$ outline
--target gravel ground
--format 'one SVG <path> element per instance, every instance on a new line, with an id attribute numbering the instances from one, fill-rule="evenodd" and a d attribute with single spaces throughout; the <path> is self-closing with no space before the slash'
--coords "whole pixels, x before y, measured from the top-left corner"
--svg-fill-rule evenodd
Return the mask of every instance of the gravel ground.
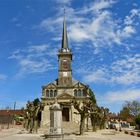
<path id="1" fill-rule="evenodd" d="M 110 130 L 100 130 L 102 131 L 92 132 L 87 132 L 82 136 L 73 136 L 75 135 L 64 136 L 64 140 L 140 140 L 140 137 L 133 136 L 126 134 L 125 134 L 122 132 L 118 132 Z M 28 134 L 23 131 L 20 131 L 22 130 L 11 128 L 13 129 L 5 130 L 1 130 L 0 133 L 0 140 L 41 140 L 45 139 L 40 135 L 42 134 Z M 21 132 L 23 133 L 20 133 Z"/>

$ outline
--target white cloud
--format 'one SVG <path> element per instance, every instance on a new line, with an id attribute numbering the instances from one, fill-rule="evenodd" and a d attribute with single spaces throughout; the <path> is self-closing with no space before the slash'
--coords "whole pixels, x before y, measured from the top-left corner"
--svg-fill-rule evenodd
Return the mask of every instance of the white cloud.
<path id="1" fill-rule="evenodd" d="M 127 36 L 128 36 L 133 33 L 135 33 L 135 31 L 134 27 L 130 26 L 126 26 L 123 31 L 125 32 L 123 33 Z"/>
<path id="2" fill-rule="evenodd" d="M 115 82 L 122 84 L 128 85 L 131 84 L 135 84 L 140 82 L 140 54 L 137 54 L 133 56 L 129 56 L 129 55 L 124 58 L 120 60 L 118 60 L 112 64 L 112 71 L 114 72 L 114 76 L 112 76 L 112 81 Z"/>
<path id="3" fill-rule="evenodd" d="M 134 27 L 129 25 L 130 26 L 125 26 L 122 30 L 118 30 L 117 33 L 120 38 L 124 38 L 131 37 L 135 32 L 136 34 L 136 31 Z"/>
<path id="4" fill-rule="evenodd" d="M 96 39 L 101 37 L 102 36 L 106 34 L 108 34 L 112 33 L 112 30 L 110 27 L 111 30 L 109 31 L 108 31 L 104 28 L 107 28 L 108 24 L 107 20 L 111 21 L 110 20 L 110 12 L 109 14 L 106 10 L 105 12 L 103 12 L 99 14 L 98 14 L 96 18 L 95 17 L 91 20 L 87 19 L 87 22 L 86 19 L 82 21 L 80 19 L 79 22 L 73 23 L 71 27 L 70 25 L 69 31 L 69 35 L 70 39 L 71 39 L 76 42 L 79 41 L 77 42 L 83 41 L 84 38 L 84 41 L 88 39 L 89 40 L 93 40 L 97 42 L 102 40 L 96 40 Z M 102 32 L 102 35 L 99 33 Z M 106 24 L 105 22 L 106 20 Z M 110 25 L 110 22 L 109 23 Z"/>
<path id="5" fill-rule="evenodd" d="M 20 73 L 24 74 L 25 73 L 38 73 L 47 71 L 48 68 L 49 70 L 52 65 L 47 61 L 49 60 L 45 60 L 45 59 L 41 61 L 37 60 L 33 60 L 28 58 L 24 59 L 21 59 L 19 63 L 21 71 L 20 69 Z"/>
<path id="6" fill-rule="evenodd" d="M 134 56 L 126 55 L 124 58 L 117 60 L 114 62 L 109 66 L 103 65 L 102 68 L 94 68 L 94 71 L 92 72 L 88 72 L 92 70 L 88 70 L 80 73 L 84 74 L 83 75 L 83 80 L 89 83 L 105 83 L 118 84 L 125 85 L 138 84 L 140 81 L 140 55 L 138 54 L 135 55 Z"/>
<path id="7" fill-rule="evenodd" d="M 114 0 L 96 0 L 93 2 L 85 4 L 86 5 L 82 8 L 80 9 L 82 10 L 76 11 L 76 13 L 85 14 L 90 12 L 98 14 L 96 13 L 98 13 L 102 11 L 103 10 L 105 10 L 112 7 L 114 3 L 115 5 L 116 1 Z"/>
<path id="8" fill-rule="evenodd" d="M 102 48 L 106 46 L 107 47 L 112 46 L 113 43 L 120 44 L 121 44 L 122 37 L 118 36 L 117 31 L 117 24 L 115 20 L 113 18 L 111 13 L 107 11 L 103 11 L 94 16 L 90 19 L 86 18 L 84 20 L 80 20 L 72 24 L 69 29 L 69 36 L 72 41 L 80 43 L 81 42 L 89 40 L 89 41 L 93 42 L 93 46 L 97 48 Z M 77 15 L 77 19 L 79 18 Z"/>
<path id="9" fill-rule="evenodd" d="M 86 75 L 83 80 L 84 81 L 88 82 L 89 83 L 94 82 L 98 83 L 96 82 L 102 82 L 100 81 L 105 82 L 106 80 L 105 73 L 103 69 L 100 69 L 91 73 L 87 73 L 84 75 Z"/>
<path id="10" fill-rule="evenodd" d="M 94 2 L 92 7 L 93 9 L 93 10 L 97 11 L 107 8 L 111 7 L 112 5 L 115 1 L 109 0 L 99 0 Z"/>
<path id="11" fill-rule="evenodd" d="M 30 52 L 36 52 L 41 53 L 39 52 L 44 52 L 50 47 L 48 46 L 49 45 L 44 44 L 40 45 L 30 46 L 29 50 L 27 51 Z"/>
<path id="12" fill-rule="evenodd" d="M 108 51 L 112 51 L 112 48 L 117 47 L 116 44 L 123 47 L 130 44 L 124 42 L 131 40 L 133 35 L 137 33 L 136 27 L 134 22 L 135 18 L 139 17 L 140 9 L 132 9 L 124 19 L 116 19 L 115 13 L 110 10 L 109 9 L 117 2 L 112 0 L 97 0 L 93 2 L 86 4 L 81 8 L 77 9 L 71 8 L 67 6 L 66 10 L 66 14 L 68 25 L 68 32 L 69 42 L 76 43 L 75 45 L 86 42 L 91 42 L 92 48 L 93 46 L 94 53 L 99 54 L 101 50 L 107 49 Z M 133 67 L 133 62 L 130 64 L 128 64 L 130 59 L 134 58 L 130 56 L 130 58 L 124 58 L 118 61 L 111 62 L 108 67 L 104 63 L 104 69 L 98 67 L 92 72 L 87 72 L 83 79 L 89 82 L 96 82 L 94 81 L 102 82 L 100 81 L 111 82 L 127 85 L 139 82 L 139 75 L 138 68 L 139 64 Z M 39 26 L 40 28 L 45 29 L 49 32 L 55 32 L 55 36 L 51 39 L 54 41 L 57 41 L 61 39 L 62 34 L 63 8 L 61 7 L 55 17 L 50 18 L 42 20 Z M 42 66 L 42 64 L 38 65 L 35 63 L 39 63 L 33 58 L 34 52 L 36 57 L 44 56 L 44 52 L 46 53 L 48 46 L 44 44 L 40 46 L 33 46 L 29 48 L 30 53 L 26 57 L 24 56 L 14 54 L 10 57 L 19 57 L 21 66 L 24 65 L 28 70 L 28 65 L 32 65 L 34 71 L 35 67 L 37 69 Z M 46 56 L 52 56 L 56 55 L 57 50 L 53 48 L 53 51 L 49 51 Z M 58 1 L 56 2 L 64 3 L 71 2 L 71 0 L 65 1 Z M 126 65 L 118 65 L 125 61 Z M 125 70 L 128 65 L 132 68 Z M 80 45 L 84 47 L 86 45 Z M 38 50 L 39 54 L 36 53 Z M 118 70 L 123 69 L 120 71 Z M 70 22 L 70 27 L 69 25 Z"/>
<path id="13" fill-rule="evenodd" d="M 50 18 L 42 20 L 39 26 L 41 27 L 39 28 L 44 28 L 49 31 L 54 32 L 55 31 L 56 32 L 57 31 L 58 33 L 58 30 L 61 26 L 62 28 L 62 24 L 63 18 L 62 17 L 58 17 L 54 19 L 52 18 Z M 56 27 L 56 25 L 57 25 L 57 26 Z"/>
<path id="14" fill-rule="evenodd" d="M 79 42 L 84 41 L 88 39 L 89 39 L 89 37 L 87 33 L 86 34 L 85 30 L 80 27 L 72 26 L 71 25 L 69 35 L 70 39 L 75 40 L 77 42 L 81 41 Z M 76 40 L 75 38 L 76 36 Z"/>
<path id="15" fill-rule="evenodd" d="M 19 55 L 20 51 L 19 49 L 15 51 L 14 51 L 11 56 L 7 57 L 10 59 L 18 59 L 23 58 L 21 57 L 23 56 Z"/>
<path id="16" fill-rule="evenodd" d="M 116 14 L 111 12 L 108 8 L 112 7 L 116 2 L 117 1 L 109 0 L 97 0 L 79 9 L 75 9 L 68 7 L 67 6 L 66 12 L 67 22 L 71 24 L 68 27 L 68 36 L 70 40 L 71 41 L 77 43 L 82 43 L 85 41 L 91 41 L 93 44 L 93 46 L 99 49 L 105 47 L 109 49 L 110 47 L 111 49 L 114 44 L 126 46 L 125 40 L 126 40 L 136 33 L 136 29 L 135 24 L 134 22 L 136 17 L 137 18 L 139 14 L 140 13 L 138 9 L 132 9 L 128 15 L 123 19 L 116 19 L 115 15 Z M 48 29 L 46 30 L 52 32 L 56 31 L 59 37 L 60 37 L 62 33 L 62 25 L 63 17 L 59 15 L 63 15 L 62 12 L 62 7 L 61 9 L 60 7 L 61 11 L 58 12 L 56 17 L 45 19 L 40 23 L 40 27 L 43 28 Z M 132 20 L 131 24 L 130 25 L 130 20 Z M 89 15 L 90 13 L 90 17 L 89 19 Z"/>
<path id="17" fill-rule="evenodd" d="M 57 3 L 62 4 L 70 4 L 72 0 L 56 0 Z"/>
<path id="18" fill-rule="evenodd" d="M 108 101 L 109 102 L 121 102 L 133 100 L 137 100 L 140 99 L 140 89 L 127 89 L 129 90 L 116 91 L 112 92 L 108 92 L 104 97 L 104 99 Z"/>
<path id="19" fill-rule="evenodd" d="M 126 16 L 124 20 L 124 24 L 127 25 L 129 25 L 136 24 L 136 20 L 135 19 L 140 17 L 140 9 L 132 9 L 129 14 L 129 15 Z"/>
<path id="20" fill-rule="evenodd" d="M 53 65 L 51 60 L 54 58 L 54 55 L 56 58 L 56 54 L 57 52 L 55 48 L 51 49 L 49 48 L 51 47 L 45 44 L 41 44 L 43 45 L 36 45 L 30 46 L 25 49 L 21 50 L 17 50 L 8 58 L 11 59 L 15 59 L 17 62 L 19 67 L 19 71 L 16 75 L 16 77 L 18 77 L 22 76 L 26 74 L 33 73 L 42 73 L 47 71 L 53 68 L 56 68 Z"/>
<path id="21" fill-rule="evenodd" d="M 6 80 L 7 78 L 7 76 L 3 74 L 0 74 L 0 80 Z"/>

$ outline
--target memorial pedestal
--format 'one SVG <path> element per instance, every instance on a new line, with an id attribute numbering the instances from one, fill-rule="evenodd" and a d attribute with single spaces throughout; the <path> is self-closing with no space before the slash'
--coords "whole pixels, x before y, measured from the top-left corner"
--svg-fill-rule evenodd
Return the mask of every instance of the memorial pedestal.
<path id="1" fill-rule="evenodd" d="M 62 124 L 62 110 L 60 106 L 56 101 L 50 108 L 50 130 L 48 135 L 45 135 L 45 138 L 47 138 L 47 140 L 63 140 Z"/>

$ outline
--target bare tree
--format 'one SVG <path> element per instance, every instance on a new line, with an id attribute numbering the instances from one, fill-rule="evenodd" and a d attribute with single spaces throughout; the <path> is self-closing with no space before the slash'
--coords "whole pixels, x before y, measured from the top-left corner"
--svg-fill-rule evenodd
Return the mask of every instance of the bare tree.
<path id="1" fill-rule="evenodd" d="M 81 102 L 79 102 L 75 100 L 73 103 L 75 109 L 79 112 L 80 116 L 80 135 L 83 135 L 85 130 L 85 120 L 87 117 L 88 115 L 89 117 L 89 108 L 88 110 L 89 103 L 87 101 Z"/>
<path id="2" fill-rule="evenodd" d="M 41 112 L 43 108 L 43 106 L 39 100 L 40 99 L 35 99 L 34 101 L 30 102 L 28 100 L 28 102 L 26 106 L 26 108 L 24 112 L 25 112 L 24 115 L 24 123 L 25 121 L 24 127 L 27 128 L 25 129 L 29 131 L 29 133 L 32 133 L 34 130 L 36 133 L 39 126 L 39 120 L 40 122 L 39 117 L 39 115 Z"/>
<path id="3" fill-rule="evenodd" d="M 84 135 L 83 134 L 85 130 L 85 120 L 87 117 L 91 117 L 91 114 L 97 113 L 95 112 L 95 108 L 97 108 L 96 100 L 94 94 L 90 88 L 87 87 L 89 86 L 85 87 L 84 91 L 84 95 L 85 94 L 89 95 L 89 97 L 83 101 L 79 102 L 81 101 L 78 101 L 74 100 L 73 105 L 74 103 L 74 108 L 77 110 L 80 115 L 80 135 Z M 93 118 L 92 119 L 93 121 Z"/>
<path id="4" fill-rule="evenodd" d="M 120 118 L 126 121 L 129 121 L 130 119 L 130 123 L 133 125 L 137 124 L 136 121 L 137 120 L 136 117 L 137 119 L 140 115 L 140 102 L 135 100 L 133 101 L 126 101 L 125 104 L 124 104 L 122 109 L 119 114 Z"/>
<path id="5" fill-rule="evenodd" d="M 140 113 L 140 102 L 139 102 L 135 100 L 133 101 L 126 101 L 125 106 L 129 109 L 130 113 L 131 114 L 135 117 L 139 115 Z"/>

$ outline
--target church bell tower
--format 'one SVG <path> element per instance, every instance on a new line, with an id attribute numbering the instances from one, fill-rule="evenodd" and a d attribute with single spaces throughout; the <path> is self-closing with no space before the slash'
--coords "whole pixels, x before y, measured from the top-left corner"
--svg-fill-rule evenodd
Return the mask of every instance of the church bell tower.
<path id="1" fill-rule="evenodd" d="M 68 46 L 68 40 L 67 33 L 66 20 L 64 15 L 63 28 L 62 41 L 62 45 L 60 50 L 58 52 L 59 69 L 58 72 L 59 76 L 58 74 L 58 86 L 63 87 L 72 86 L 72 68 L 71 64 L 72 60 L 72 54 L 71 50 Z"/>

